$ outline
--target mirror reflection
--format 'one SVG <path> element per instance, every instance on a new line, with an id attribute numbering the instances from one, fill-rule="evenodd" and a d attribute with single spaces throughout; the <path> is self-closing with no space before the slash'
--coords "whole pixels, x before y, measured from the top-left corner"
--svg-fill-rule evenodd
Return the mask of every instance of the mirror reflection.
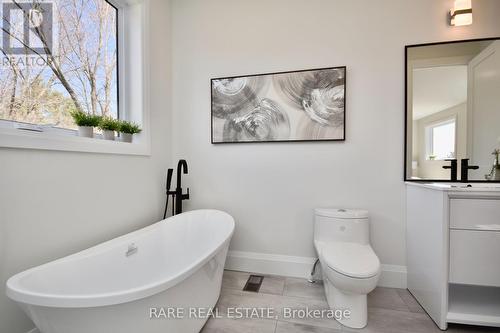
<path id="1" fill-rule="evenodd" d="M 469 41 L 424 45 L 408 46 L 406 54 L 407 74 L 406 175 L 406 180 L 500 181 L 500 167 L 498 159 L 500 151 L 500 40 L 496 39 Z"/>

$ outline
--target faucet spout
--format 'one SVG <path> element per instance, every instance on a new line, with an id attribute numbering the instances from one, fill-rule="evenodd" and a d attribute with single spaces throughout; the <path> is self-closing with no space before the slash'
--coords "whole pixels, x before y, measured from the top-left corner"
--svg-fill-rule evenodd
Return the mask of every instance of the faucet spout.
<path id="1" fill-rule="evenodd" d="M 181 171 L 185 174 L 189 173 L 188 172 L 188 168 L 187 161 L 183 159 L 180 159 L 177 166 L 177 188 L 181 188 Z"/>
<path id="2" fill-rule="evenodd" d="M 189 188 L 187 189 L 187 193 L 185 194 L 184 195 L 181 183 L 182 173 L 187 175 L 188 171 L 188 166 L 186 160 L 182 159 L 178 161 L 177 170 L 177 182 L 175 194 L 175 214 L 178 214 L 182 213 L 182 201 L 185 200 L 189 200 Z"/>
<path id="3" fill-rule="evenodd" d="M 475 170 L 479 169 L 479 166 L 475 166 L 469 165 L 469 159 L 467 158 L 461 160 L 461 182 L 468 182 L 468 174 L 469 170 Z"/>

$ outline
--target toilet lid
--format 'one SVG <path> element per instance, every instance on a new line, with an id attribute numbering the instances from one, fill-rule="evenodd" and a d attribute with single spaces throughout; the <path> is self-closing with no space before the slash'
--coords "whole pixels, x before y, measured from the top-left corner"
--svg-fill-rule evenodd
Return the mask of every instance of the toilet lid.
<path id="1" fill-rule="evenodd" d="M 339 208 L 315 208 L 315 215 L 320 216 L 329 217 L 343 219 L 363 219 L 368 218 L 368 211 L 364 210 L 345 209 Z"/>
<path id="2" fill-rule="evenodd" d="M 366 245 L 362 244 L 345 242 L 334 242 L 323 244 L 321 255 L 328 267 L 346 276 L 357 278 L 369 278 L 378 274 L 380 270 L 380 262 L 370 245 Z"/>

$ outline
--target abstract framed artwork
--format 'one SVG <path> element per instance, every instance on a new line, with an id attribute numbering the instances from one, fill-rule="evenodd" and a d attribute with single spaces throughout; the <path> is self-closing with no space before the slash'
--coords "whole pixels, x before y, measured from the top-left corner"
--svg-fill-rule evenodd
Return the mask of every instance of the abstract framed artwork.
<path id="1" fill-rule="evenodd" d="M 346 66 L 336 67 L 229 77 L 211 79 L 211 139 L 213 144 L 224 143 L 288 142 L 321 141 L 345 141 L 345 134 Z"/>

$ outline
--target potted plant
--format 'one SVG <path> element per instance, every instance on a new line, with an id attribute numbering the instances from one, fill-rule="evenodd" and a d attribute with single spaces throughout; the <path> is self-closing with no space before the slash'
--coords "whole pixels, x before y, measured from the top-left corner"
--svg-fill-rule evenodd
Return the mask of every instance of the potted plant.
<path id="1" fill-rule="evenodd" d="M 93 128 L 98 126 L 101 117 L 96 115 L 90 114 L 79 110 L 75 110 L 70 113 L 75 123 L 78 127 L 78 132 L 79 136 L 93 138 Z"/>
<path id="2" fill-rule="evenodd" d="M 120 121 L 120 124 L 119 131 L 121 134 L 121 141 L 131 143 L 133 140 L 133 135 L 141 132 L 142 130 L 139 125 L 136 124 L 131 122 L 125 121 Z"/>
<path id="3" fill-rule="evenodd" d="M 103 134 L 103 138 L 106 140 L 115 140 L 115 131 L 119 130 L 120 125 L 119 121 L 110 117 L 102 117 L 99 123 L 98 127 L 102 130 Z"/>

